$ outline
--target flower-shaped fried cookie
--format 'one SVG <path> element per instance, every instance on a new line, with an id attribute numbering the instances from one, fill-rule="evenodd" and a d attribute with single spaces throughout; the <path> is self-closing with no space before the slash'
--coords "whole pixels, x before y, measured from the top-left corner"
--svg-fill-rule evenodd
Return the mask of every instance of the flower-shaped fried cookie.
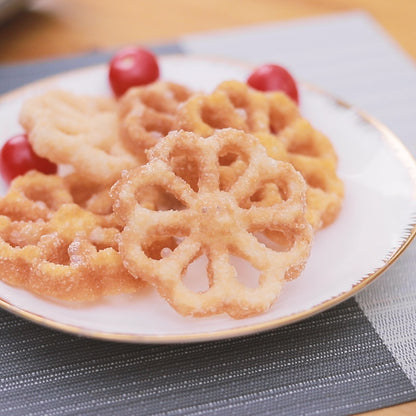
<path id="1" fill-rule="evenodd" d="M 31 98 L 24 103 L 20 115 L 20 121 L 28 134 L 29 140 L 37 154 L 59 164 L 72 165 L 76 172 L 97 183 L 112 185 L 119 177 L 122 170 L 136 166 L 138 162 L 137 158 L 123 147 L 119 139 L 119 124 L 116 103 L 110 99 L 95 97 L 79 96 L 59 90 L 53 90 L 39 96 Z"/>
<path id="2" fill-rule="evenodd" d="M 75 173 L 62 177 L 58 175 L 49 175 L 33 170 L 15 178 L 12 182 L 6 195 L 0 199 L 0 214 L 8 217 L 13 221 L 28 221 L 49 220 L 58 209 L 64 204 L 74 203 L 100 217 L 100 225 L 108 227 L 118 227 L 117 221 L 112 210 L 112 201 L 109 194 L 110 187 L 90 182 L 83 177 Z"/>
<path id="3" fill-rule="evenodd" d="M 122 97 L 119 103 L 120 133 L 123 143 L 133 152 L 141 156 L 145 150 L 154 146 L 160 139 L 171 131 L 177 129 L 176 120 L 176 114 L 181 103 L 185 102 L 192 94 L 190 90 L 184 86 L 176 83 L 164 81 L 159 81 L 143 86 L 130 88 Z"/>
<path id="4" fill-rule="evenodd" d="M 36 221 L 12 220 L 4 215 L 0 215 L 0 272 L 3 280 L 7 283 L 27 289 L 36 294 L 71 301 L 90 301 L 103 296 L 137 291 L 143 286 L 143 282 L 133 277 L 124 267 L 117 248 L 118 229 L 101 226 L 101 218 L 75 204 L 62 204 L 47 221 L 40 219 Z"/>
<path id="5" fill-rule="evenodd" d="M 28 172 L 24 175 L 18 176 L 13 180 L 7 193 L 4 197 L 0 198 L 0 215 L 4 215 L 15 221 L 35 221 L 40 219 L 45 220 L 49 219 L 53 214 L 62 204 L 73 202 L 72 196 L 64 184 L 63 179 L 56 175 L 47 175 L 34 170 Z"/>
<path id="6" fill-rule="evenodd" d="M 205 316 L 225 312 L 235 318 L 242 318 L 260 313 L 268 309 L 278 296 L 284 281 L 298 276 L 304 266 L 309 254 L 312 236 L 312 230 L 305 217 L 305 198 L 306 186 L 302 176 L 289 164 L 271 159 L 255 137 L 234 129 L 224 129 L 207 138 L 203 138 L 193 133 L 181 131 L 172 132 L 149 151 L 149 162 L 145 165 L 126 172 L 113 188 L 114 210 L 126 225 L 121 234 L 119 250 L 126 267 L 133 275 L 142 277 L 156 288 L 162 296 L 182 315 Z M 204 254 L 208 258 L 207 272 L 209 288 L 200 292 L 189 289 L 183 280 L 189 265 Z M 259 272 L 257 287 L 248 286 L 240 282 L 236 269 L 230 262 L 231 255 L 246 260 Z M 155 188 L 171 196 L 176 205 L 148 209 L 140 203 L 140 196 L 148 187 Z M 264 207 L 256 204 L 256 196 L 268 183 L 279 187 L 281 199 L 272 206 Z M 258 240 L 257 235 L 267 230 L 283 233 L 290 244 L 281 250 L 270 247 Z M 239 166 L 239 174 L 232 179 L 222 180 L 223 168 L 231 167 L 236 162 Z M 161 245 L 162 240 L 176 243 L 169 246 Z"/>
<path id="7" fill-rule="evenodd" d="M 209 95 L 199 94 L 192 97 L 181 107 L 178 116 L 178 125 L 185 130 L 195 132 L 206 137 L 212 134 L 218 129 L 229 127 L 238 129 L 254 134 L 266 148 L 269 155 L 277 160 L 281 160 L 289 162 L 302 174 L 308 185 L 307 197 L 308 219 L 315 230 L 323 227 L 334 221 L 341 207 L 344 192 L 342 182 L 336 175 L 337 158 L 334 148 L 327 137 L 312 127 L 308 121 L 301 117 L 298 107 L 291 99 L 281 92 L 265 93 L 250 88 L 247 84 L 236 81 L 226 81 L 218 85 L 213 93 Z"/>

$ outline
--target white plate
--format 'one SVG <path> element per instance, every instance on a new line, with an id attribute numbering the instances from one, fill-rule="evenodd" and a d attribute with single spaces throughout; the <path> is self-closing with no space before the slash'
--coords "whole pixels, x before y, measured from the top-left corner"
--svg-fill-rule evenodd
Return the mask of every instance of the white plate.
<path id="1" fill-rule="evenodd" d="M 110 297 L 93 304 L 72 305 L 48 300 L 0 282 L 0 306 L 34 322 L 75 334 L 117 341 L 162 343 L 210 340 L 249 334 L 288 324 L 303 319 L 343 301 L 371 282 L 395 260 L 407 246 L 416 233 L 416 166 L 414 160 L 397 138 L 380 123 L 349 106 L 311 87 L 301 86 L 301 112 L 315 126 L 330 137 L 339 156 L 339 174 L 345 184 L 345 201 L 342 211 L 334 224 L 317 233 L 306 269 L 299 278 L 285 285 L 279 299 L 266 314 L 243 320 L 234 320 L 224 315 L 206 318 L 181 317 L 151 289 L 137 295 Z M 63 74 L 27 86 L 4 96 L 0 102 L 0 136 L 2 140 L 22 131 L 17 119 L 22 102 L 28 97 L 52 88 L 62 88 L 76 93 L 97 94 L 109 94 L 106 66 L 98 66 Z M 251 68 L 241 64 L 200 57 L 169 56 L 161 58 L 162 79 L 180 82 L 196 89 L 211 90 L 220 82 L 227 79 L 245 80 Z M 5 185 L 1 183 L 1 193 L 6 191 Z"/>

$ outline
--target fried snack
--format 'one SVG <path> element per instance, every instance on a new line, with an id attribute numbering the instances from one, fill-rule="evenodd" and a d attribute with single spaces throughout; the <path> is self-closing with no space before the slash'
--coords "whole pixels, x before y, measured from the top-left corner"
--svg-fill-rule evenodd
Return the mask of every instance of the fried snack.
<path id="1" fill-rule="evenodd" d="M 62 204 L 49 220 L 25 221 L 14 221 L 4 215 L 0 215 L 0 272 L 4 282 L 27 289 L 36 294 L 71 301 L 91 301 L 103 296 L 137 291 L 143 286 L 143 282 L 131 276 L 124 267 L 117 249 L 118 229 L 102 227 L 100 217 L 80 208 L 77 204 Z"/>
<path id="2" fill-rule="evenodd" d="M 122 170 L 130 168 L 142 162 L 125 149 L 119 140 L 118 119 L 116 104 L 112 99 L 79 96 L 63 91 L 55 90 L 27 100 L 24 104 L 20 114 L 20 122 L 27 132 L 31 144 L 37 154 L 48 159 L 54 163 L 70 165 L 81 175 L 95 183 L 111 185 L 118 179 Z"/>
<path id="3" fill-rule="evenodd" d="M 178 122 L 179 128 L 199 134 L 205 137 L 212 135 L 218 129 L 229 128 L 233 128 L 249 132 L 267 131 L 269 126 L 269 104 L 264 94 L 250 89 L 246 84 L 236 81 L 228 81 L 222 83 L 216 88 L 212 94 L 195 94 L 178 110 Z"/>
<path id="4" fill-rule="evenodd" d="M 132 277 L 125 269 L 118 253 L 118 237 L 119 233 L 113 212 L 109 213 L 108 199 L 103 197 L 105 191 L 101 186 L 89 184 L 74 173 L 65 178 L 55 175 L 46 175 L 34 170 L 14 179 L 6 196 L 0 199 L 0 272 L 3 280 L 10 284 L 27 289 L 37 294 L 72 301 L 90 301 L 106 295 L 137 291 L 144 283 Z M 74 203 L 74 199 L 85 207 Z"/>
<path id="5" fill-rule="evenodd" d="M 121 138 L 123 142 L 129 149 L 140 157 L 144 154 L 144 150 L 153 147 L 160 139 L 171 131 L 176 129 L 176 114 L 180 104 L 186 101 L 191 95 L 191 91 L 187 88 L 183 86 L 172 82 L 159 81 L 148 85 L 140 87 L 134 87 L 129 89 L 120 100 L 119 107 L 119 115 L 121 122 L 120 131 Z"/>
<path id="6" fill-rule="evenodd" d="M 14 221 L 35 221 L 39 219 L 46 220 L 50 218 L 53 214 L 62 204 L 72 202 L 72 197 L 68 190 L 64 185 L 62 178 L 56 175 L 48 175 L 35 171 L 31 171 L 23 175 L 17 177 L 13 180 L 6 196 L 0 199 L 0 214 L 8 217 Z"/>
<path id="7" fill-rule="evenodd" d="M 62 178 L 62 183 L 68 190 L 72 197 L 72 201 L 81 207 L 101 217 L 102 225 L 109 227 L 121 228 L 119 222 L 113 212 L 112 207 L 112 201 L 110 195 L 110 187 L 107 185 L 102 185 L 92 182 L 90 182 L 76 173 L 72 173 Z"/>
<path id="8" fill-rule="evenodd" d="M 234 318 L 242 318 L 258 314 L 269 309 L 278 296 L 284 281 L 297 277 L 302 270 L 309 255 L 312 236 L 312 229 L 305 217 L 305 203 L 306 185 L 301 175 L 288 163 L 280 162 L 268 157 L 264 149 L 255 137 L 234 129 L 224 129 L 205 139 L 191 132 L 173 131 L 149 151 L 149 163 L 126 172 L 113 188 L 114 210 L 126 225 L 122 231 L 119 248 L 126 267 L 134 276 L 140 276 L 156 288 L 162 296 L 182 315 L 205 316 L 226 312 Z M 185 285 L 183 278 L 192 262 L 204 255 L 208 258 L 207 275 L 209 288 L 201 292 L 193 291 Z M 177 201 L 177 209 L 163 210 L 150 210 L 137 201 L 137 195 L 149 188 L 157 187 Z M 236 256 L 249 262 L 259 273 L 257 287 L 249 287 L 240 282 L 235 268 L 230 263 L 230 256 Z M 258 206 L 250 199 L 271 183 L 280 190 L 281 201 L 269 207 Z M 289 244 L 283 251 L 267 246 L 258 240 L 257 235 L 267 231 L 283 233 Z M 196 169 L 197 178 L 188 183 L 188 172 L 177 171 L 176 157 L 186 155 L 192 168 Z M 221 180 L 221 166 L 228 167 L 237 162 L 245 165 L 240 175 L 226 181 Z M 164 245 L 160 243 L 163 237 L 176 245 Z"/>
<path id="9" fill-rule="evenodd" d="M 8 217 L 14 221 L 26 221 L 49 220 L 62 204 L 75 203 L 81 207 L 101 217 L 100 221 L 108 227 L 117 227 L 117 222 L 112 210 L 112 201 L 109 194 L 110 188 L 91 183 L 74 173 L 64 177 L 56 175 L 50 175 L 35 171 L 30 171 L 27 173 L 17 177 L 13 180 L 7 193 L 4 197 L 0 198 L 0 214 Z"/>
<path id="10" fill-rule="evenodd" d="M 337 162 L 334 158 L 310 154 L 305 154 L 293 152 L 287 152 L 286 160 L 292 164 L 302 175 L 306 181 L 308 186 L 307 193 L 307 217 L 314 230 L 318 230 L 325 227 L 333 222 L 338 215 L 341 208 L 344 195 L 344 187 L 342 182 L 336 173 Z M 294 127 L 285 129 L 278 135 L 278 139 L 290 137 L 292 134 L 298 137 L 309 138 L 313 137 L 319 142 L 324 143 L 328 140 L 324 135 L 313 129 L 305 119 L 301 119 L 292 126 Z M 257 136 L 268 151 L 275 145 L 276 139 L 275 135 L 258 133 Z M 331 150 L 328 154 L 332 154 Z"/>
<path id="11" fill-rule="evenodd" d="M 263 93 L 252 89 L 245 84 L 237 81 L 227 81 L 220 84 L 211 95 L 197 94 L 190 98 L 180 109 L 178 113 L 178 124 L 181 129 L 195 132 L 205 137 L 211 135 L 218 129 L 230 127 L 254 134 L 266 148 L 269 155 L 277 160 L 290 162 L 303 176 L 308 184 L 307 199 L 307 216 L 314 229 L 317 230 L 333 222 L 340 210 L 344 193 L 342 181 L 336 175 L 337 157 L 334 149 L 328 138 L 311 126 L 309 122 L 302 118 L 295 103 L 283 93 Z M 268 196 L 264 193 L 263 201 L 274 202 L 273 194 Z"/>

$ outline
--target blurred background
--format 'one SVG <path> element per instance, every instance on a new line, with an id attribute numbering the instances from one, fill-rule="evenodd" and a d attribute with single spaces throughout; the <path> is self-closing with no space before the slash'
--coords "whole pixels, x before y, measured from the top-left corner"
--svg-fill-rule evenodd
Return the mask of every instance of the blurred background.
<path id="1" fill-rule="evenodd" d="M 258 23 L 282 21 L 310 16 L 360 9 L 366 11 L 409 53 L 416 59 L 416 0 L 240 0 L 236 2 L 228 0 L 197 1 L 193 0 L 9 0 L 0 0 L 0 63 L 10 63 L 28 60 L 49 58 L 110 48 L 115 48 L 121 45 L 135 43 L 149 44 L 172 40 L 185 34 Z"/>

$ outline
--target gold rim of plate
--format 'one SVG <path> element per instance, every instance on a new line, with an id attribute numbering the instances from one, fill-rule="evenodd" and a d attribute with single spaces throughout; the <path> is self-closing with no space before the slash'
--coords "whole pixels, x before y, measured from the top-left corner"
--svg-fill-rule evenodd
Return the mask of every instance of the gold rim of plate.
<path id="1" fill-rule="evenodd" d="M 403 240 L 399 247 L 382 260 L 383 264 L 372 272 L 366 275 L 349 290 L 324 301 L 311 308 L 297 313 L 260 323 L 245 325 L 243 319 L 238 327 L 230 329 L 189 334 L 161 335 L 104 332 L 69 324 L 62 323 L 33 312 L 17 307 L 0 297 L 0 307 L 16 315 L 34 323 L 69 334 L 108 341 L 124 342 L 129 343 L 158 344 L 204 342 L 251 335 L 298 322 L 331 308 L 341 303 L 354 295 L 371 283 L 396 261 L 409 245 L 416 235 L 416 218 L 409 225 L 406 235 L 401 236 Z M 398 158 L 412 178 L 414 189 L 412 194 L 416 195 L 416 160 L 396 135 L 382 123 L 372 116 L 323 90 L 313 85 L 306 83 L 300 83 L 304 89 L 313 91 L 329 98 L 336 104 L 344 108 L 352 110 L 364 121 L 372 126 L 381 133 L 381 137 L 388 145 L 394 149 Z M 36 87 L 41 87 L 65 76 L 74 75 L 84 72 L 93 71 L 103 68 L 106 64 L 101 64 L 63 72 L 25 85 L 10 92 L 0 96 L 0 106 L 4 100 L 10 99 Z M 207 59 L 213 61 L 217 61 L 235 66 L 240 66 L 248 70 L 253 69 L 252 65 L 238 61 L 207 56 L 192 55 L 193 58 Z M 169 57 L 186 59 L 187 55 L 164 55 L 162 59 L 169 59 Z"/>

